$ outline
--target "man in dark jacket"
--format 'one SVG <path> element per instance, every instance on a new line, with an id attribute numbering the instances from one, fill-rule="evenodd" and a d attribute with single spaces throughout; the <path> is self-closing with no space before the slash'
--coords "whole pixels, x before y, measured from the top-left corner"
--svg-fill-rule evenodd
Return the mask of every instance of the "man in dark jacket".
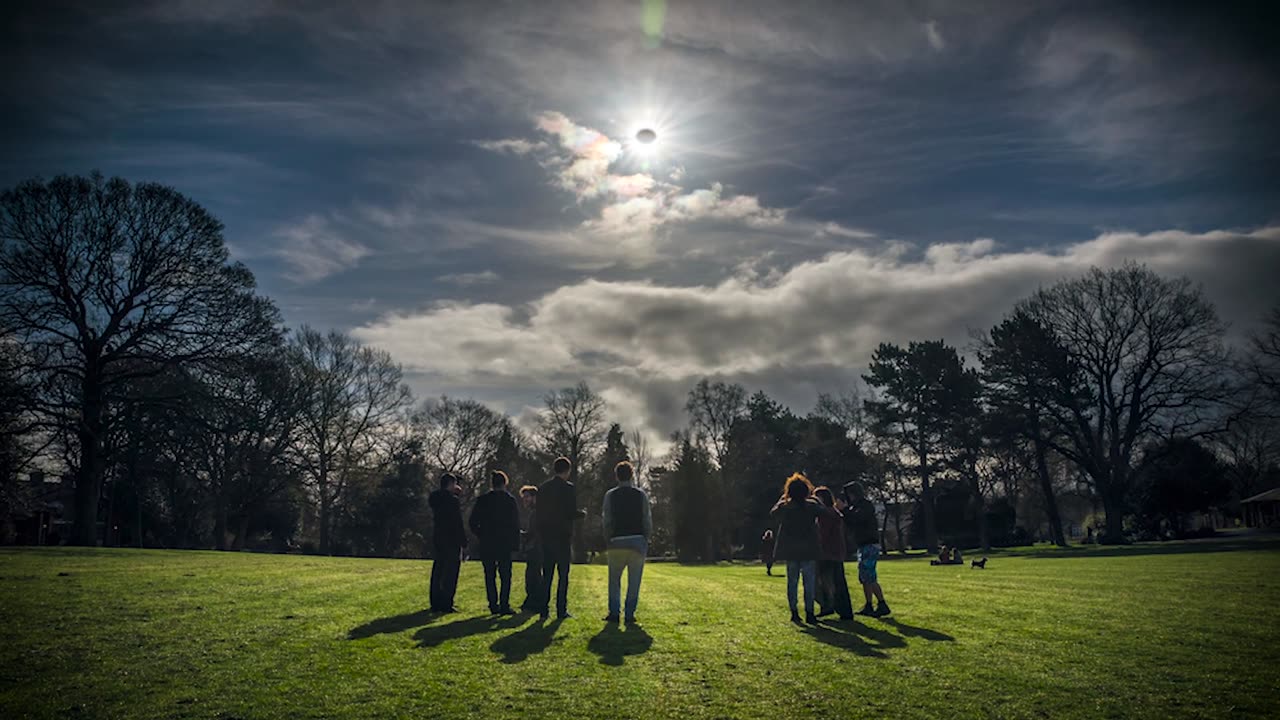
<path id="1" fill-rule="evenodd" d="M 500 615 L 511 615 L 515 612 L 509 607 L 512 563 L 511 554 L 519 548 L 520 540 L 519 512 L 515 498 L 507 490 L 509 480 L 504 471 L 496 470 L 491 475 L 491 491 L 478 498 L 469 518 L 470 531 L 479 538 L 479 551 L 484 571 L 486 590 L 490 613 Z M 499 578 L 501 583 L 500 591 L 497 582 Z"/>
<path id="2" fill-rule="evenodd" d="M 540 615 L 545 620 L 549 615 L 550 594 L 554 576 L 559 573 L 556 600 L 557 617 L 563 619 L 570 617 L 567 608 L 568 580 L 570 567 L 573 524 L 579 517 L 576 498 L 576 487 L 568 479 L 573 466 L 566 457 L 558 457 L 553 464 L 554 477 L 539 487 L 538 496 L 537 530 L 543 550 L 544 590 Z"/>
<path id="3" fill-rule="evenodd" d="M 450 473 L 443 473 L 440 479 L 440 488 L 429 495 L 428 502 L 433 514 L 433 530 L 434 558 L 430 581 L 430 607 L 432 611 L 444 613 L 457 612 L 453 605 L 457 587 L 463 552 L 467 542 L 459 498 L 461 488 L 458 478 Z"/>

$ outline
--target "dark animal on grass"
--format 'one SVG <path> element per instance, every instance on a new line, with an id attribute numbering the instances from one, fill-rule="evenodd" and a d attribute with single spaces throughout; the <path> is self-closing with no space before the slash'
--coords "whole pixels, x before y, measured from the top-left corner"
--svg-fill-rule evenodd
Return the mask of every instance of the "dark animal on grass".
<path id="1" fill-rule="evenodd" d="M 988 558 L 984 557 L 980 560 L 976 559 L 971 561 L 971 569 L 985 569 Z"/>

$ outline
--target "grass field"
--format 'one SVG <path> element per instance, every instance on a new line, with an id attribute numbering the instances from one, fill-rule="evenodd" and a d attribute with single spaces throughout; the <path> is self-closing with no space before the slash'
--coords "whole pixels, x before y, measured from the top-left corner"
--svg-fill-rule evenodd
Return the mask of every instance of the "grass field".
<path id="1" fill-rule="evenodd" d="M 488 618 L 478 563 L 463 567 L 458 615 L 435 617 L 424 612 L 429 562 L 168 551 L 47 549 L 0 550 L 0 717 L 544 717 L 679 718 L 836 717 L 1274 717 L 1280 710 L 1280 540 L 1265 538 L 1066 551 L 1032 550 L 994 555 L 986 572 L 963 567 L 932 568 L 922 559 L 882 562 L 881 577 L 895 617 L 799 628 L 787 622 L 783 578 L 766 576 L 760 566 L 691 567 L 652 563 L 646 571 L 638 630 L 604 628 L 605 571 L 599 566 L 574 566 L 570 605 L 576 618 L 543 624 L 536 617 Z"/>

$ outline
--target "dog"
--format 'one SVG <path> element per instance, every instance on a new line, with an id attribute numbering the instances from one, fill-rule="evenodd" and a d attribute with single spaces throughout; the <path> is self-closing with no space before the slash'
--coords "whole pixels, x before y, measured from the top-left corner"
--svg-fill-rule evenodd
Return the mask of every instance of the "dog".
<path id="1" fill-rule="evenodd" d="M 971 569 L 985 569 L 988 558 L 984 557 L 980 560 L 975 559 L 971 561 Z"/>

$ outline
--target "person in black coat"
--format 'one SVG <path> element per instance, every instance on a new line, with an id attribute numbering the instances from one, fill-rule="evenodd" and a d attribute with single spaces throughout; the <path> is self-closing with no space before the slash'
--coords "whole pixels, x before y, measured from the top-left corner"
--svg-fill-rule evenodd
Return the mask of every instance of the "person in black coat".
<path id="1" fill-rule="evenodd" d="M 430 609 L 435 612 L 448 613 L 457 611 L 453 604 L 456 593 L 463 551 L 467 543 L 459 497 L 461 488 L 458 478 L 449 472 L 440 476 L 440 487 L 429 495 L 428 502 L 433 514 L 433 533 L 434 555 L 430 581 Z"/>
<path id="2" fill-rule="evenodd" d="M 498 470 L 491 475 L 491 491 L 478 498 L 469 518 L 470 531 L 479 538 L 479 551 L 484 571 L 487 596 L 490 612 L 499 615 L 510 615 L 515 613 L 510 607 L 512 553 L 520 548 L 520 522 L 517 502 L 507 489 L 509 481 L 505 472 Z M 497 582 L 500 578 L 500 591 Z"/>
<path id="3" fill-rule="evenodd" d="M 570 567 L 573 524 L 579 517 L 576 498 L 576 487 L 568 479 L 573 466 L 566 457 L 558 457 L 553 464 L 554 477 L 539 487 L 538 496 L 537 529 L 543 554 L 544 589 L 540 614 L 543 619 L 549 617 L 550 592 L 555 574 L 559 572 L 556 600 L 557 616 L 562 619 L 570 617 L 567 608 L 568 580 Z"/>

